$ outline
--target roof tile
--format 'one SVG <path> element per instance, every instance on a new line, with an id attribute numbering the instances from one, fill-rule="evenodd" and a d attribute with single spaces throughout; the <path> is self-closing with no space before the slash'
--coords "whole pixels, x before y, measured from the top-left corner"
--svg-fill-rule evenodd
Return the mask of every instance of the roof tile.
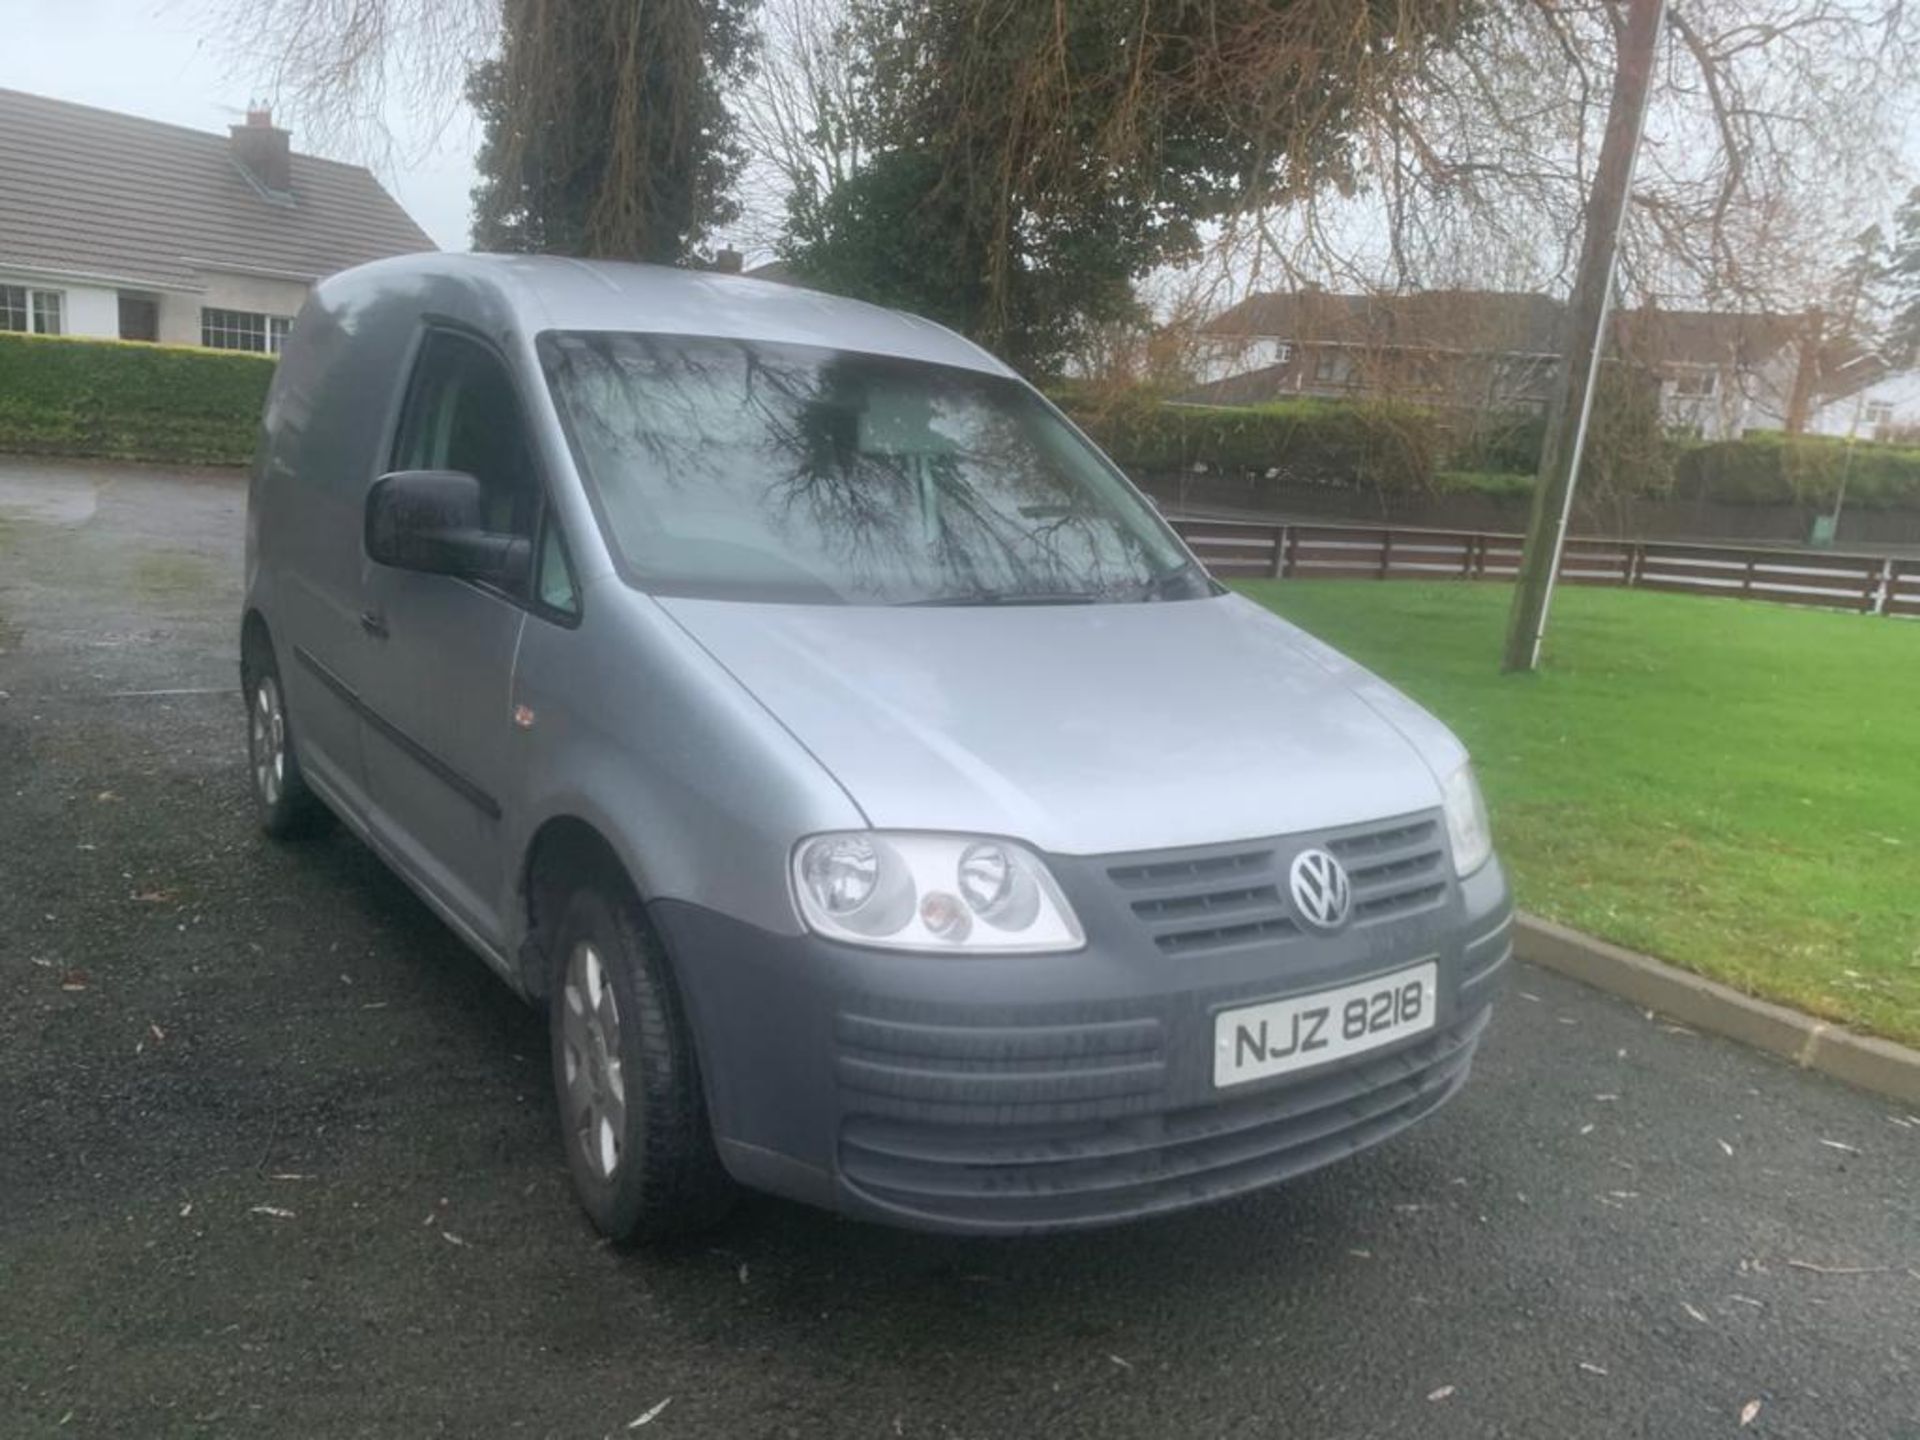
<path id="1" fill-rule="evenodd" d="M 96 274 L 165 287 L 195 288 L 206 271 L 264 272 L 311 279 L 377 258 L 433 249 L 435 245 L 365 168 L 296 153 L 291 156 L 291 203 L 269 199 L 240 171 L 225 136 L 0 88 L 0 263 L 71 273 Z"/>

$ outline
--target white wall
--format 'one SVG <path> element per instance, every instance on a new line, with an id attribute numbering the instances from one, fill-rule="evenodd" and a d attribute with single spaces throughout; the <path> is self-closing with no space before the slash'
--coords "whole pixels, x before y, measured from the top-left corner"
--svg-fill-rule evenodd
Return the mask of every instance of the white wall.
<path id="1" fill-rule="evenodd" d="M 203 275 L 205 289 L 198 293 L 166 293 L 159 296 L 158 339 L 165 344 L 200 345 L 202 308 L 224 309 L 292 318 L 303 304 L 310 288 L 305 282 L 224 273 L 210 272 Z"/>
<path id="2" fill-rule="evenodd" d="M 1862 439 L 1874 439 L 1875 423 L 1866 413 L 1869 406 L 1884 404 L 1891 407 L 1890 425 L 1898 430 L 1920 427 L 1920 372 L 1904 372 L 1886 376 L 1857 394 L 1834 400 L 1816 410 L 1810 418 L 1808 428 L 1811 433 L 1841 437 L 1853 434 Z"/>
<path id="3" fill-rule="evenodd" d="M 157 300 L 157 338 L 162 343 L 199 346 L 201 339 L 201 309 L 207 307 L 292 317 L 303 304 L 310 287 L 305 282 L 232 274 L 208 273 L 203 292 L 154 291 L 135 286 L 124 287 L 128 292 Z M 40 272 L 0 267 L 0 283 L 60 292 L 63 297 L 63 334 L 94 338 L 119 337 L 119 290 L 110 286 L 77 283 Z"/>
<path id="4" fill-rule="evenodd" d="M 117 338 L 119 331 L 118 293 L 114 290 L 91 287 L 69 286 L 66 290 L 65 330 L 67 334 Z"/>
<path id="5" fill-rule="evenodd" d="M 25 286 L 31 289 L 58 291 L 63 295 L 63 333 L 75 336 L 114 338 L 118 337 L 118 298 L 115 289 L 79 285 L 24 271 L 0 269 L 0 284 Z"/>
<path id="6" fill-rule="evenodd" d="M 1781 431 L 1798 362 L 1790 350 L 1774 355 L 1758 368 L 1741 369 L 1732 365 L 1680 367 L 1696 377 L 1711 368 L 1716 378 L 1712 396 L 1683 395 L 1678 392 L 1678 383 L 1671 373 L 1660 381 L 1662 416 L 1668 425 L 1693 432 L 1704 441 L 1732 440 L 1754 431 Z"/>
<path id="7" fill-rule="evenodd" d="M 1211 336 L 1201 338 L 1195 345 L 1194 367 L 1197 378 L 1202 384 L 1248 373 L 1280 364 L 1289 356 L 1289 345 L 1276 337 L 1225 337 Z"/>
<path id="8" fill-rule="evenodd" d="M 195 293 L 165 292 L 158 295 L 157 326 L 157 340 L 166 344 L 198 346 L 201 339 L 200 314 L 201 296 Z"/>
<path id="9" fill-rule="evenodd" d="M 307 297 L 310 286 L 305 282 L 262 277 L 209 272 L 204 275 L 206 288 L 199 302 L 202 306 L 289 317 L 295 316 Z"/>

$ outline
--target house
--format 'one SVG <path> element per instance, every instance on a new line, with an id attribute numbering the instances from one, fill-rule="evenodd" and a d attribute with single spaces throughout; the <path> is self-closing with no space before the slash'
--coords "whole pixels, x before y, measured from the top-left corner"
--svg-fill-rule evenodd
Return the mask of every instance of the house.
<path id="1" fill-rule="evenodd" d="M 1551 399 L 1554 368 L 1559 356 L 1563 306 L 1539 294 L 1472 290 L 1438 290 L 1401 294 L 1338 294 L 1310 286 L 1299 291 L 1257 294 L 1204 323 L 1196 336 L 1197 372 L 1204 383 L 1181 399 L 1200 404 L 1246 404 L 1300 396 L 1327 398 L 1391 397 L 1434 406 L 1508 411 L 1543 410 Z"/>
<path id="2" fill-rule="evenodd" d="M 1397 399 L 1444 409 L 1542 414 L 1551 401 L 1567 313 L 1563 302 L 1542 294 L 1454 289 L 1397 294 L 1334 294 L 1310 286 L 1297 292 L 1257 294 L 1201 325 L 1196 338 L 1196 372 L 1202 383 L 1179 398 L 1184 404 L 1247 405 L 1294 397 Z M 1705 439 L 1727 439 L 1758 431 L 1798 430 L 1809 433 L 1885 438 L 1920 428 L 1920 376 L 1892 371 L 1877 355 L 1823 335 L 1818 315 L 1728 314 L 1645 308 L 1615 314 L 1612 353 L 1657 388 L 1664 420 L 1676 431 Z"/>
<path id="3" fill-rule="evenodd" d="M 1751 433 L 1787 431 L 1868 438 L 1920 420 L 1914 377 L 1895 373 L 1881 357 L 1849 341 L 1826 334 L 1820 315 L 1734 314 L 1644 308 L 1619 314 L 1615 328 L 1616 354 L 1658 384 L 1664 421 L 1675 432 L 1706 440 L 1734 439 Z M 1866 392 L 1878 388 L 1879 398 L 1869 399 Z"/>
<path id="4" fill-rule="evenodd" d="M 0 330 L 115 338 L 275 353 L 314 280 L 338 270 L 385 256 L 434 249 L 431 241 L 365 168 L 290 152 L 289 132 L 273 125 L 269 111 L 254 107 L 227 137 L 0 88 Z"/>
<path id="5" fill-rule="evenodd" d="M 1911 444 L 1920 443 L 1920 371 L 1891 369 L 1870 355 L 1861 362 L 1874 364 L 1870 377 L 1851 395 L 1828 400 L 1814 407 L 1807 428 L 1810 433 L 1863 440 Z"/>

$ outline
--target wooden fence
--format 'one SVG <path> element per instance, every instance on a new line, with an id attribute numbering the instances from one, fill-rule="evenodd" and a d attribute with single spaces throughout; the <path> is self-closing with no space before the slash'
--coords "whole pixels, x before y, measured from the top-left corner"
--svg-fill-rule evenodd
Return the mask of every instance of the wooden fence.
<path id="1" fill-rule="evenodd" d="M 1568 538 L 1558 574 L 1566 582 L 1747 598 L 1897 616 L 1920 616 L 1920 559 L 1670 542 Z M 1523 538 L 1519 534 L 1308 524 L 1278 524 L 1169 517 L 1172 524 L 1211 572 L 1221 577 L 1511 580 L 1518 570 Z"/>

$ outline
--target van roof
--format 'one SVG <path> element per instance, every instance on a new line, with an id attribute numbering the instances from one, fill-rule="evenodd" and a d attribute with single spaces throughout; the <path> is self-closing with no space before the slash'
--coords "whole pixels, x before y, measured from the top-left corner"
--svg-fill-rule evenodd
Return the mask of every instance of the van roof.
<path id="1" fill-rule="evenodd" d="M 403 274 L 451 277 L 483 289 L 530 330 L 615 331 L 712 336 L 820 346 L 898 356 L 1004 375 L 1014 372 L 988 352 L 941 325 L 913 315 L 784 283 L 771 283 L 733 274 L 643 264 L 553 256 L 430 253 L 374 262 L 332 277 L 326 288 L 341 289 Z"/>

